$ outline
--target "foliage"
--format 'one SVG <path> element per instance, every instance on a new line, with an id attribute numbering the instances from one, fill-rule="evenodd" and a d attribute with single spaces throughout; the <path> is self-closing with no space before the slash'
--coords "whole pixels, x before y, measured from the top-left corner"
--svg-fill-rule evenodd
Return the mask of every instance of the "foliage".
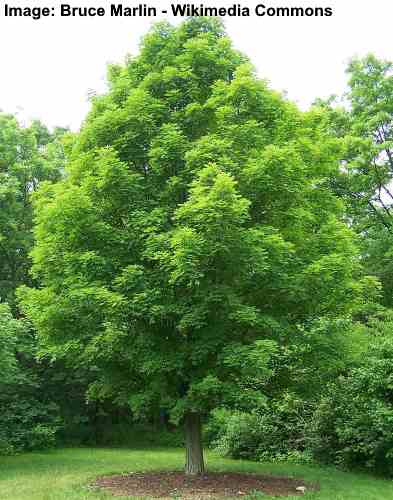
<path id="1" fill-rule="evenodd" d="M 79 424 L 83 421 L 90 423 L 85 433 L 92 440 L 94 412 L 87 411 L 85 400 L 88 371 L 73 373 L 63 362 L 51 363 L 45 358 L 37 359 L 38 340 L 30 325 L 21 320 L 13 319 L 6 305 L 0 303 L 0 365 L 2 372 L 0 403 L 3 409 L 0 416 L 2 451 L 29 449 L 53 444 L 55 431 L 58 427 L 57 417 L 60 410 L 65 424 L 62 436 L 67 433 L 67 440 L 71 439 L 77 420 Z M 40 121 L 33 121 L 29 127 L 21 127 L 13 116 L 0 113 L 0 302 L 8 301 L 15 319 L 20 316 L 15 300 L 15 291 L 20 284 L 33 284 L 29 269 L 32 264 L 28 255 L 33 243 L 32 196 L 42 181 L 54 182 L 62 177 L 66 155 L 65 151 L 72 142 L 72 137 L 65 129 L 55 128 L 51 133 Z"/>
<path id="2" fill-rule="evenodd" d="M 349 85 L 345 108 L 334 107 L 334 101 L 318 102 L 317 106 L 328 130 L 341 140 L 344 146 L 340 172 L 331 178 L 332 189 L 347 203 L 349 223 L 360 235 L 362 260 L 366 272 L 378 278 L 382 286 L 382 303 L 388 307 L 393 306 L 391 257 L 393 241 L 392 196 L 391 188 L 393 172 L 393 124 L 392 120 L 393 100 L 393 67 L 391 62 L 380 60 L 371 54 L 363 58 L 354 58 L 348 67 Z M 357 329 L 360 334 L 366 333 L 366 338 L 372 339 L 371 345 L 358 360 L 359 364 L 338 379 L 337 383 L 330 386 L 328 393 L 323 397 L 315 416 L 311 438 L 312 448 L 319 459 L 339 463 L 348 467 L 358 466 L 371 468 L 388 474 L 392 474 L 391 457 L 392 436 L 389 428 L 392 416 L 391 407 L 391 398 L 389 394 L 391 337 L 392 320 L 390 311 L 384 312 L 380 309 L 377 315 L 371 311 L 360 313 L 357 318 L 365 325 Z"/>
<path id="3" fill-rule="evenodd" d="M 344 99 L 345 107 L 339 107 L 333 98 L 325 102 L 317 100 L 316 107 L 320 112 L 320 118 L 327 130 L 341 140 L 343 145 L 340 171 L 331 177 L 331 186 L 345 202 L 348 208 L 348 218 L 352 226 L 361 235 L 362 245 L 362 254 L 366 272 L 377 277 L 383 285 L 383 303 L 389 307 L 393 306 L 391 256 L 391 250 L 393 242 L 393 195 L 392 190 L 393 168 L 393 67 L 392 62 L 381 60 L 371 54 L 363 58 L 354 58 L 349 65 L 347 72 L 349 77 L 349 89 Z"/>
<path id="4" fill-rule="evenodd" d="M 257 408 L 250 407 L 235 411 L 221 408 L 212 412 L 205 430 L 205 440 L 222 454 L 237 458 L 246 458 L 262 461 L 266 460 L 305 461 L 311 460 L 310 436 L 309 428 L 315 412 L 320 406 L 320 400 L 329 396 L 337 378 L 347 376 L 349 371 L 360 364 L 366 356 L 370 342 L 390 332 L 392 319 L 389 311 L 381 312 L 369 318 L 367 324 L 350 320 L 321 318 L 306 325 L 301 325 L 282 336 L 279 348 L 270 360 L 269 365 L 272 371 L 272 375 L 263 388 L 263 393 L 267 395 L 263 403 Z M 323 439 L 325 429 L 315 429 L 314 439 Z M 324 453 L 324 446 L 321 444 L 321 457 Z"/>
<path id="5" fill-rule="evenodd" d="M 3 375 L 1 386 L 0 447 L 7 452 L 53 445 L 63 417 L 61 439 L 87 443 L 122 441 L 134 417 L 149 423 L 163 411 L 176 426 L 190 413 L 211 414 L 207 435 L 226 454 L 260 460 L 292 457 L 305 451 L 306 423 L 320 398 L 309 440 L 315 455 L 347 466 L 362 465 L 390 472 L 390 421 L 388 364 L 390 315 L 370 319 L 381 296 L 386 307 L 393 304 L 391 284 L 393 140 L 392 135 L 392 65 L 371 56 L 351 61 L 347 109 L 320 101 L 305 114 L 259 79 L 245 57 L 234 50 L 219 20 L 193 18 L 175 28 L 166 23 L 158 23 L 144 39 L 138 56 L 108 68 L 109 93 L 93 98 L 93 107 L 80 133 L 73 136 L 58 128 L 51 133 L 38 121 L 23 129 L 12 116 L 0 114 L 0 303 L 9 302 L 11 309 L 0 304 L 0 365 Z M 19 285 L 19 303 L 39 334 L 40 348 L 33 326 L 19 316 L 14 293 Z M 35 202 L 33 273 L 28 275 L 33 237 L 32 198 Z M 371 379 L 373 371 L 380 375 L 380 387 Z"/>
<path id="6" fill-rule="evenodd" d="M 363 277 L 354 235 L 344 222 L 344 206 L 327 185 L 328 175 L 338 171 L 341 144 L 327 135 L 312 112 L 304 115 L 255 76 L 243 57 L 233 50 L 218 20 L 190 19 L 177 28 L 159 23 L 144 40 L 139 57 L 129 60 L 124 67 L 110 67 L 110 92 L 94 100 L 93 108 L 71 152 L 66 178 L 56 185 L 43 185 L 36 197 L 36 245 L 32 253 L 34 274 L 41 287 L 20 290 L 24 311 L 32 319 L 48 357 L 70 359 L 75 366 L 89 365 L 96 370 L 89 398 L 111 398 L 118 404 L 128 405 L 136 416 L 143 417 L 164 407 L 176 423 L 189 412 L 205 413 L 223 403 L 245 409 L 263 402 L 262 389 L 272 375 L 268 360 L 277 352 L 280 333 L 318 317 L 348 315 L 376 285 Z"/>
<path id="7" fill-rule="evenodd" d="M 326 102 L 317 101 L 317 106 L 328 112 L 324 116 L 330 129 L 336 136 L 344 139 L 341 173 L 333 179 L 336 191 L 344 197 L 352 209 L 356 224 L 363 229 L 368 229 L 370 224 L 388 230 L 392 224 L 390 206 L 393 200 L 390 186 L 393 174 L 392 126 L 393 94 L 393 86 L 392 63 L 378 59 L 371 54 L 363 58 L 353 58 L 347 69 L 349 89 L 345 97 L 346 108 L 335 107 L 335 100 L 331 99 Z"/>
<path id="8" fill-rule="evenodd" d="M 32 368 L 34 364 L 34 354 L 35 342 L 28 324 L 23 320 L 17 320 L 12 317 L 9 307 L 0 303 L 0 366 L 2 373 L 2 378 L 0 384 L 0 454 L 7 454 L 19 451 L 46 448 L 54 445 L 56 433 L 60 423 L 58 415 L 58 408 L 48 398 L 46 394 L 42 394 L 40 382 L 36 372 Z"/>
<path id="9" fill-rule="evenodd" d="M 212 446 L 222 454 L 234 458 L 242 458 L 260 461 L 274 461 L 278 460 L 301 461 L 308 460 L 305 444 L 306 429 L 309 424 L 313 409 L 313 405 L 301 399 L 294 394 L 286 393 L 278 400 L 267 402 L 257 409 L 250 413 L 240 412 L 233 412 L 223 409 L 218 409 L 213 412 L 207 426 L 206 435 Z"/>
<path id="10" fill-rule="evenodd" d="M 362 252 L 364 265 L 368 272 L 376 277 L 382 283 L 382 303 L 386 306 L 391 308 L 393 305 L 393 271 L 392 262 L 393 234 L 385 227 L 381 227 L 376 225 L 369 228 L 363 237 Z"/>
<path id="11" fill-rule="evenodd" d="M 301 399 L 311 402 L 319 399 L 326 390 L 327 385 L 341 375 L 346 373 L 349 367 L 354 365 L 366 349 L 372 335 L 370 328 L 365 328 L 361 322 L 355 321 L 353 317 L 348 316 L 339 318 L 323 317 L 295 325 L 280 333 L 278 350 L 272 357 L 269 365 L 272 371 L 272 375 L 264 387 L 264 391 L 271 399 L 277 399 L 288 391 L 297 395 Z M 362 317 L 369 313 L 374 313 L 374 307 L 366 308 L 367 302 L 354 310 L 354 314 Z M 383 324 L 384 319 L 380 318 Z"/>
<path id="12" fill-rule="evenodd" d="M 392 475 L 393 471 L 393 426 L 392 388 L 393 346 L 390 321 L 389 329 L 383 324 L 383 330 L 389 330 L 387 336 L 378 332 L 358 367 L 353 368 L 347 375 L 339 378 L 336 384 L 331 385 L 328 395 L 323 397 L 315 413 L 309 439 L 311 448 L 318 459 L 327 462 L 331 462 L 348 467 L 364 467 L 387 474 Z"/>
<path id="13" fill-rule="evenodd" d="M 31 195 L 43 180 L 57 180 L 60 175 L 60 169 L 64 163 L 64 157 L 60 142 L 50 134 L 44 125 L 36 121 L 28 128 L 21 128 L 15 118 L 10 115 L 0 113 L 0 302 L 9 302 L 14 308 L 15 292 L 18 285 L 32 283 L 27 272 L 30 266 L 28 254 L 32 246 L 32 216 Z M 61 137 L 61 130 L 57 132 Z"/>
<path id="14" fill-rule="evenodd" d="M 0 305 L 0 368 L 2 375 L 2 379 L 3 383 L 7 383 L 11 381 L 16 372 L 15 348 L 17 341 L 18 333 L 20 325 L 17 321 L 13 319 L 9 309 L 6 305 Z"/>

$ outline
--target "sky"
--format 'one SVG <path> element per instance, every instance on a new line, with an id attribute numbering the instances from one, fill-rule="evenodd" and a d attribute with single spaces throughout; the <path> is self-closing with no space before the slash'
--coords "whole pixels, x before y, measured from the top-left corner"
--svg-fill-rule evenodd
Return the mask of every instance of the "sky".
<path id="1" fill-rule="evenodd" d="M 57 15 L 41 19 L 4 17 L 4 5 L 28 7 L 54 7 L 57 14 L 61 2 L 82 7 L 91 6 L 108 8 L 111 3 L 121 3 L 111 0 L 0 0 L 0 110 L 15 113 L 23 124 L 32 119 L 40 119 L 49 126 L 68 126 L 75 130 L 79 128 L 89 108 L 88 96 L 90 92 L 105 92 L 106 63 L 123 61 L 127 54 L 137 54 L 140 39 L 154 21 L 165 19 L 176 24 L 182 20 L 165 14 L 156 18 L 126 17 L 88 17 L 70 18 Z M 351 57 L 364 55 L 371 52 L 382 58 L 393 60 L 393 38 L 391 28 L 393 16 L 393 0 L 270 0 L 255 1 L 209 0 L 201 3 L 211 6 L 227 6 L 238 3 L 253 10 L 257 4 L 263 3 L 267 6 L 312 6 L 333 7 L 333 17 L 286 18 L 280 17 L 265 17 L 225 18 L 225 24 L 235 47 L 243 52 L 251 59 L 260 77 L 269 80 L 272 88 L 283 91 L 304 110 L 318 97 L 325 98 L 332 94 L 342 95 L 346 88 L 345 69 Z M 162 9 L 170 6 L 170 1 L 146 0 L 147 4 Z M 134 0 L 123 0 L 125 7 L 139 4 Z"/>

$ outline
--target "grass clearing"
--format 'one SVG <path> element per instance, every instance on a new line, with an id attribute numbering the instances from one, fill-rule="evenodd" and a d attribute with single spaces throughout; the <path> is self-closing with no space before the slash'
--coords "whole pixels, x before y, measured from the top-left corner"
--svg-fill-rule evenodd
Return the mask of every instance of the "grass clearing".
<path id="1" fill-rule="evenodd" d="M 68 448 L 45 452 L 24 454 L 17 456 L 0 458 L 0 500 L 92 500 L 114 498 L 132 498 L 130 497 L 114 497 L 108 494 L 89 490 L 88 485 L 96 476 L 122 473 L 134 471 L 165 470 L 181 469 L 184 461 L 184 450 L 155 448 L 139 449 Z M 309 481 L 319 481 L 321 488 L 320 492 L 306 494 L 302 498 L 320 500 L 393 500 L 393 481 L 380 479 L 364 474 L 346 473 L 330 468 L 284 464 L 262 464 L 245 461 L 236 461 L 220 457 L 213 453 L 207 453 L 207 465 L 209 470 L 216 471 L 249 472 L 299 478 Z M 267 500 L 274 497 L 264 495 L 259 497 Z M 288 499 L 299 499 L 299 497 L 284 497 Z"/>

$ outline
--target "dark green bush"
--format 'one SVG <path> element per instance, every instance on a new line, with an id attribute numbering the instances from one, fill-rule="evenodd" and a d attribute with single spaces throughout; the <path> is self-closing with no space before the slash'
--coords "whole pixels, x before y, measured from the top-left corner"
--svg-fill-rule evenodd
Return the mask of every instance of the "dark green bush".
<path id="1" fill-rule="evenodd" d="M 323 397 L 315 413 L 308 435 L 308 444 L 316 459 L 322 462 L 332 463 L 349 468 L 367 468 L 388 475 L 393 475 L 393 339 L 377 337 L 373 342 L 359 366 L 351 370 L 347 376 L 339 378 L 336 384 L 331 385 L 327 396 Z"/>
<path id="2" fill-rule="evenodd" d="M 205 429 L 205 437 L 211 446 L 223 454 L 235 458 L 244 458 L 261 461 L 270 460 L 309 460 L 305 451 L 305 428 L 311 419 L 312 406 L 293 394 L 286 394 L 279 400 L 271 401 L 252 413 L 238 412 L 231 412 L 227 410 L 216 410 L 212 415 Z"/>
<path id="3" fill-rule="evenodd" d="M 56 434 L 60 426 L 61 422 L 58 416 L 58 409 L 56 405 L 43 401 L 38 400 L 33 394 L 27 394 L 26 386 L 24 390 L 20 390 L 13 394 L 9 392 L 3 392 L 0 396 L 0 454 L 9 454 L 21 451 L 28 451 L 53 447 L 56 442 Z"/>
<path id="4" fill-rule="evenodd" d="M 0 304 L 0 365 L 2 376 L 0 382 L 0 454 L 10 454 L 20 451 L 46 448 L 55 445 L 55 436 L 60 424 L 60 420 L 58 416 L 58 407 L 43 392 L 39 375 L 34 369 L 35 340 L 29 324 L 23 320 L 13 318 L 10 308 L 4 304 Z"/>

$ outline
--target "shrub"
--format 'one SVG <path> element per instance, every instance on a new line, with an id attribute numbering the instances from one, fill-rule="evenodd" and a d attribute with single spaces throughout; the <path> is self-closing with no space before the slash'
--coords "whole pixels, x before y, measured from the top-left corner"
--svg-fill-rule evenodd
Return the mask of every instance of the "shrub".
<path id="1" fill-rule="evenodd" d="M 351 370 L 347 376 L 339 378 L 336 384 L 331 385 L 327 396 L 322 399 L 315 412 L 308 437 L 309 446 L 317 460 L 324 462 L 331 462 L 349 468 L 359 467 L 371 469 L 376 472 L 393 475 L 393 339 L 377 337 L 373 342 L 359 366 Z"/>
<path id="2" fill-rule="evenodd" d="M 56 405 L 44 401 L 40 401 L 34 394 L 34 389 L 27 381 L 23 389 L 16 386 L 10 386 L 0 396 L 0 406 L 2 409 L 0 413 L 0 454 L 9 454 L 21 451 L 27 451 L 48 448 L 54 446 L 56 441 L 56 434 L 61 422 L 58 416 L 58 409 Z M 11 394 L 11 390 L 16 391 Z"/>
<path id="3" fill-rule="evenodd" d="M 312 406 L 294 395 L 288 393 L 283 395 L 282 399 L 271 401 L 252 413 L 238 412 L 231 412 L 227 410 L 218 410 L 213 413 L 205 431 L 205 436 L 208 442 L 222 454 L 235 458 L 246 458 L 260 461 L 271 460 L 308 460 L 305 450 L 305 428 L 311 418 Z"/>
<path id="4" fill-rule="evenodd" d="M 20 451 L 46 448 L 55 445 L 55 436 L 60 423 L 58 416 L 58 406 L 48 400 L 43 393 L 38 374 L 31 368 L 34 364 L 34 351 L 35 345 L 30 326 L 23 320 L 13 318 L 10 308 L 4 304 L 0 304 L 0 365 L 2 376 L 0 383 L 0 454 L 10 454 Z"/>

